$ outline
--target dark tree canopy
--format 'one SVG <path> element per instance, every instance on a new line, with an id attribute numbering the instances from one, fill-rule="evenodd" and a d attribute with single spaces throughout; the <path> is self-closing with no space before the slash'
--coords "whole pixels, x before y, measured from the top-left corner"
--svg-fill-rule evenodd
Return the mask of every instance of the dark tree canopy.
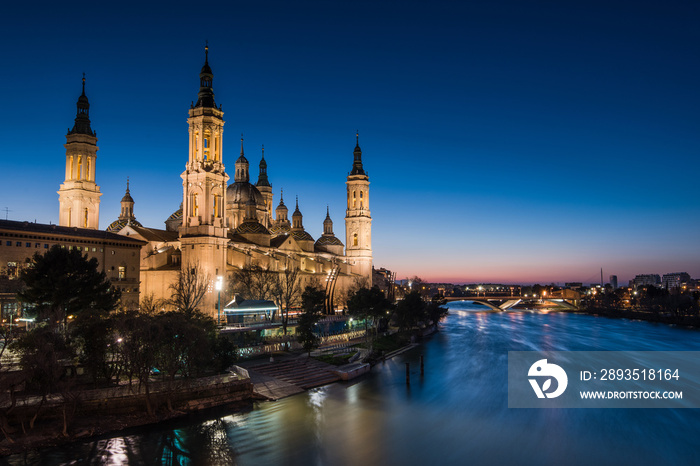
<path id="1" fill-rule="evenodd" d="M 43 322 L 54 328 L 58 324 L 66 324 L 68 316 L 82 317 L 86 315 L 104 315 L 115 309 L 120 296 L 119 291 L 112 287 L 104 272 L 99 271 L 97 259 L 89 259 L 75 248 L 71 250 L 55 245 L 43 255 L 35 253 L 32 265 L 22 271 L 21 279 L 27 287 L 17 295 L 21 301 L 34 307 L 37 322 Z"/>
<path id="2" fill-rule="evenodd" d="M 386 318 L 388 310 L 392 307 L 391 303 L 385 298 L 384 294 L 376 285 L 371 288 L 360 288 L 347 300 L 347 306 L 349 314 L 356 318 L 360 319 L 371 320 L 374 324 L 381 318 Z"/>
<path id="3" fill-rule="evenodd" d="M 324 309 L 325 293 L 324 291 L 311 286 L 307 286 L 302 295 L 302 312 L 298 319 L 297 332 L 297 338 L 309 355 L 312 349 L 318 347 L 320 343 L 320 339 L 315 332 L 315 326 L 320 319 Z"/>

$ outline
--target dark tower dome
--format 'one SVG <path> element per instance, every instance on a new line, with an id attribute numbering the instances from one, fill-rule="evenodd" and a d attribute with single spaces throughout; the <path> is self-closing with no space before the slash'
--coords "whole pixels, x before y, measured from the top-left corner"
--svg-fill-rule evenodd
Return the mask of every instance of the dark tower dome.
<path id="1" fill-rule="evenodd" d="M 200 89 L 198 95 L 198 99 L 195 108 L 198 107 L 217 108 L 214 100 L 213 83 L 213 73 L 208 63 L 208 43 L 205 47 L 205 62 L 200 72 Z"/>
<path id="2" fill-rule="evenodd" d="M 264 158 L 264 144 L 262 147 L 262 157 L 259 166 L 259 176 L 257 181 L 256 186 L 262 187 L 263 186 L 268 187 L 272 187 L 268 179 L 267 170 L 267 164 Z"/>
<path id="3" fill-rule="evenodd" d="M 353 167 L 350 175 L 366 175 L 366 174 L 363 168 L 362 159 L 362 153 L 361 149 L 359 145 L 359 130 L 356 134 L 356 146 L 354 150 L 354 158 Z"/>
<path id="4" fill-rule="evenodd" d="M 77 111 L 74 126 L 67 134 L 84 134 L 92 136 L 97 135 L 92 131 L 89 116 L 89 102 L 85 92 L 85 75 L 83 72 L 82 85 L 82 93 L 78 99 L 77 104 Z"/>

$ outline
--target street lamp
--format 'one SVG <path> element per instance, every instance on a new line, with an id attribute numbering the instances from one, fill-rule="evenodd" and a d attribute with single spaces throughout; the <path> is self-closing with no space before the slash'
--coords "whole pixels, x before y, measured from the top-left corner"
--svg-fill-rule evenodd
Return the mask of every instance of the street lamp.
<path id="1" fill-rule="evenodd" d="M 221 307 L 221 291 L 223 283 L 223 277 L 221 276 L 217 276 L 215 286 L 216 291 L 217 289 L 218 295 L 218 314 L 217 323 L 220 327 L 221 323 L 220 321 Z"/>

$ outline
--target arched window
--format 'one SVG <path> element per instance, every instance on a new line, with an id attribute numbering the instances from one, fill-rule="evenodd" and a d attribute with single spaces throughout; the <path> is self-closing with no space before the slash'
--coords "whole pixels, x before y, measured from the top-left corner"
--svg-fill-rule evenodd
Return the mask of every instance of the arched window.
<path id="1" fill-rule="evenodd" d="M 221 216 L 220 213 L 220 196 L 218 195 L 214 195 L 213 212 L 213 217 L 218 218 Z"/>
<path id="2" fill-rule="evenodd" d="M 205 133 L 203 141 L 203 158 L 206 162 L 209 158 L 209 145 L 210 137 L 209 133 Z"/>
<path id="3" fill-rule="evenodd" d="M 355 233 L 353 235 L 353 246 L 358 246 L 358 235 L 359 234 Z"/>
<path id="4" fill-rule="evenodd" d="M 352 207 L 355 208 L 356 206 L 356 191 L 353 191 L 353 202 Z"/>
<path id="5" fill-rule="evenodd" d="M 70 156 L 69 163 L 69 168 L 68 179 L 70 180 L 74 179 L 74 157 L 72 156 Z"/>
<path id="6" fill-rule="evenodd" d="M 85 179 L 88 181 L 90 181 L 91 169 L 91 158 L 88 156 L 86 160 L 87 164 L 86 170 L 86 174 Z"/>
<path id="7" fill-rule="evenodd" d="M 88 208 L 85 208 L 84 211 L 84 228 L 87 228 L 88 226 L 88 219 L 89 213 Z"/>
<path id="8" fill-rule="evenodd" d="M 198 196 L 197 192 L 192 194 L 191 209 L 191 216 L 195 216 L 194 217 L 198 216 L 199 212 L 198 203 Z"/>
<path id="9" fill-rule="evenodd" d="M 77 180 L 80 181 L 81 179 L 82 161 L 82 156 L 78 156 L 77 171 Z"/>
<path id="10" fill-rule="evenodd" d="M 363 195 L 363 191 L 360 191 L 360 209 L 363 209 L 364 207 Z"/>

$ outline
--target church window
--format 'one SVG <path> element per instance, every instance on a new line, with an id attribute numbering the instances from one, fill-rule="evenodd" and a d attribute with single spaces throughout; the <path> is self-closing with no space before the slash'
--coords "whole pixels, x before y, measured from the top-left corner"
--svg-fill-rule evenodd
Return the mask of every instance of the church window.
<path id="1" fill-rule="evenodd" d="M 194 193 L 193 192 L 192 197 L 191 216 L 195 217 L 199 215 L 198 196 L 198 193 Z"/>
<path id="2" fill-rule="evenodd" d="M 70 156 L 69 161 L 69 168 L 68 179 L 73 179 L 74 177 L 73 173 L 74 169 L 74 157 L 72 156 Z"/>
<path id="3" fill-rule="evenodd" d="M 85 208 L 84 211 L 84 227 L 87 228 L 88 226 L 88 217 L 89 213 L 88 208 Z"/>
<path id="4" fill-rule="evenodd" d="M 85 179 L 88 181 L 90 181 L 91 163 L 91 158 L 89 157 L 87 157 L 86 164 L 87 165 L 86 170 L 86 174 Z"/>
<path id="5" fill-rule="evenodd" d="M 82 156 L 78 156 L 77 171 L 77 180 L 80 181 L 81 179 L 82 161 Z"/>
<path id="6" fill-rule="evenodd" d="M 360 191 L 360 209 L 363 209 L 364 205 L 363 196 L 363 191 Z"/>
<path id="7" fill-rule="evenodd" d="M 198 158 L 199 147 L 198 146 L 198 137 L 199 133 L 197 132 L 195 132 L 194 137 L 194 159 L 197 160 Z"/>
<path id="8" fill-rule="evenodd" d="M 359 234 L 355 233 L 353 235 L 353 246 L 358 246 L 358 235 Z"/>
<path id="9" fill-rule="evenodd" d="M 221 216 L 220 213 L 220 196 L 218 195 L 214 195 L 214 199 L 213 214 L 214 217 L 218 218 Z"/>
<path id="10" fill-rule="evenodd" d="M 209 142 L 210 138 L 208 134 L 205 134 L 203 141 L 204 152 L 203 154 L 205 162 L 209 157 Z"/>
<path id="11" fill-rule="evenodd" d="M 352 205 L 354 209 L 356 206 L 356 191 L 353 191 L 353 203 Z"/>

